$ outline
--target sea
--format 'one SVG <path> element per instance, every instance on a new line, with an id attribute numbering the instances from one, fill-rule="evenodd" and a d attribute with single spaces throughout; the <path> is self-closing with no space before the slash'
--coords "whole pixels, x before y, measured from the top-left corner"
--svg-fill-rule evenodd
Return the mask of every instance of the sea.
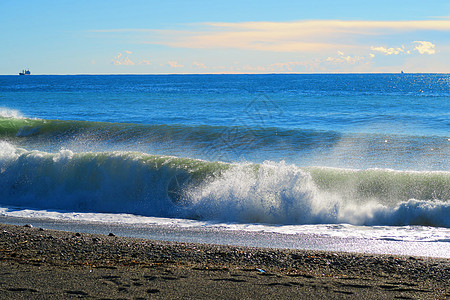
<path id="1" fill-rule="evenodd" d="M 0 223 L 29 224 L 46 228 L 121 235 L 170 241 L 207 243 L 244 246 L 391 254 L 450 258 L 450 74 L 287 74 L 241 75 L 60 75 L 0 76 Z"/>

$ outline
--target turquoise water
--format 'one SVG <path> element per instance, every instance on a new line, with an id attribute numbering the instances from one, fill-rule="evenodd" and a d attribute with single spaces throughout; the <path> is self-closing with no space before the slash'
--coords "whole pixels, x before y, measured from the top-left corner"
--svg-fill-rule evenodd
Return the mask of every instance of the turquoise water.
<path id="1" fill-rule="evenodd" d="M 234 224 L 239 230 L 258 225 L 272 232 L 305 233 L 305 228 L 339 236 L 345 227 L 345 234 L 365 232 L 370 238 L 383 238 L 373 230 L 404 230 L 399 240 L 423 240 L 427 230 L 433 230 L 428 240 L 447 244 L 450 239 L 450 159 L 450 74 L 349 74 L 345 75 L 156 75 L 0 76 L 0 212 L 3 216 L 63 220 L 75 220 L 130 224 L 146 222 L 188 224 L 195 221 L 199 227 L 220 223 L 225 229 Z"/>

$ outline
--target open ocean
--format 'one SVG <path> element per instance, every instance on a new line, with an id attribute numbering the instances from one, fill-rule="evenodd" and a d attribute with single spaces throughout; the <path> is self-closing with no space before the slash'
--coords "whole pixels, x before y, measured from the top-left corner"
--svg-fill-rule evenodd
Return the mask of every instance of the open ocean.
<path id="1" fill-rule="evenodd" d="M 21 224 L 25 222 L 49 227 L 101 232 L 113 229 L 121 234 L 171 240 L 260 246 L 450 257 L 450 74 L 318 74 L 314 75 L 130 75 L 0 76 L 0 221 Z"/>

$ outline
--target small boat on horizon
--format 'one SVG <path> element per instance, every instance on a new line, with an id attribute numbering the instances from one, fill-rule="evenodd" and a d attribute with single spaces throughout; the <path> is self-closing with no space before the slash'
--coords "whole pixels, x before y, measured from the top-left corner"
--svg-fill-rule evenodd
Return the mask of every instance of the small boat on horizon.
<path id="1" fill-rule="evenodd" d="M 22 72 L 19 72 L 19 75 L 31 75 L 31 73 L 29 69 L 25 70 L 22 70 Z"/>

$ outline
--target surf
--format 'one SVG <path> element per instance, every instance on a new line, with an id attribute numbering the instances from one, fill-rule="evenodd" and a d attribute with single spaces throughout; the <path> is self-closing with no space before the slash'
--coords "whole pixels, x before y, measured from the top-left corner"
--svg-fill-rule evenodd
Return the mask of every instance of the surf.
<path id="1" fill-rule="evenodd" d="M 262 163 L 233 163 L 124 151 L 96 152 L 74 152 L 66 148 L 54 153 L 35 150 L 26 150 L 5 141 L 0 141 L 0 205 L 8 207 L 57 210 L 79 212 L 124 213 L 148 216 L 244 223 L 287 224 L 340 224 L 344 223 L 358 225 L 418 225 L 442 227 L 450 227 L 450 205 L 449 201 L 450 172 L 419 172 L 376 169 L 370 170 L 360 170 L 314 167 L 303 168 L 283 162 L 266 161 Z"/>

